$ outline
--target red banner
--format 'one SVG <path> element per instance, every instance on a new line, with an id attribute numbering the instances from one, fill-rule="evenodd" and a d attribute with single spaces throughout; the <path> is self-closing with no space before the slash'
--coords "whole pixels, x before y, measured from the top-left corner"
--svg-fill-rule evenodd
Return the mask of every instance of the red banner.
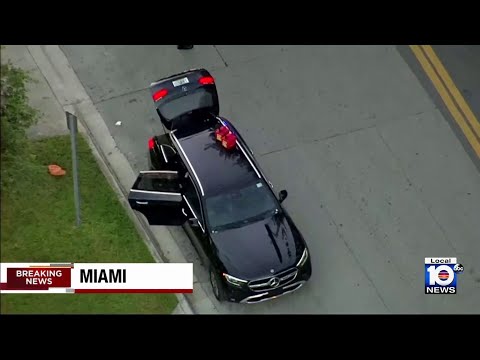
<path id="1" fill-rule="evenodd" d="M 26 267 L 24 268 L 7 268 L 7 283 L 5 288 L 1 290 L 47 290 L 52 287 L 71 288 L 71 268 L 47 267 Z"/>

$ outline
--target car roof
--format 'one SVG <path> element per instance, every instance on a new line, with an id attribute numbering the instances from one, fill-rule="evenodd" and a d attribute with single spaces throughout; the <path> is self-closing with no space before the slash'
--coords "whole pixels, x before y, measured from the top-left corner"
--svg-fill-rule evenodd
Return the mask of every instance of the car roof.
<path id="1" fill-rule="evenodd" d="M 237 189 L 252 183 L 259 177 L 246 155 L 238 145 L 235 149 L 229 150 L 225 149 L 215 138 L 214 130 L 209 128 L 178 140 L 188 161 L 202 187 L 204 194 L 207 197 L 231 190 Z"/>

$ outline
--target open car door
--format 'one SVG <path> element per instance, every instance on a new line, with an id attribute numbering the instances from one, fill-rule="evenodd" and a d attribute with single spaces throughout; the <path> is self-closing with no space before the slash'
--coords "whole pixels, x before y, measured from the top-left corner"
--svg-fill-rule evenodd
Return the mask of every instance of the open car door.
<path id="1" fill-rule="evenodd" d="M 157 112 L 164 127 L 169 130 L 180 129 L 186 125 L 189 127 L 198 125 L 201 126 L 202 113 L 207 113 L 215 116 L 219 116 L 219 104 L 218 95 L 214 79 L 208 71 L 203 69 L 190 70 L 158 80 L 150 85 L 150 90 Z"/>
<path id="2" fill-rule="evenodd" d="M 128 200 L 131 208 L 143 214 L 147 219 L 150 225 L 182 225 L 187 219 L 187 215 L 184 208 L 182 195 L 177 171 L 141 171 L 129 193 Z"/>

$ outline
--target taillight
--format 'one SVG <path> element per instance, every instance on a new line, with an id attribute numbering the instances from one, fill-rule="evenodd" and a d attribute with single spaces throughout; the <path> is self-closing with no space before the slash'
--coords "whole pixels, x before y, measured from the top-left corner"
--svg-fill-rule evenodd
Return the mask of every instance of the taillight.
<path id="1" fill-rule="evenodd" d="M 160 89 L 162 90 L 159 90 L 152 95 L 154 102 L 158 101 L 164 97 L 168 94 L 168 90 L 164 89 Z"/>
<path id="2" fill-rule="evenodd" d="M 149 150 L 153 150 L 154 149 L 155 143 L 154 138 L 150 138 L 148 141 L 148 146 Z"/>
<path id="3" fill-rule="evenodd" d="M 208 85 L 213 84 L 215 83 L 214 78 L 210 76 L 206 76 L 199 79 L 200 84 L 204 85 Z"/>

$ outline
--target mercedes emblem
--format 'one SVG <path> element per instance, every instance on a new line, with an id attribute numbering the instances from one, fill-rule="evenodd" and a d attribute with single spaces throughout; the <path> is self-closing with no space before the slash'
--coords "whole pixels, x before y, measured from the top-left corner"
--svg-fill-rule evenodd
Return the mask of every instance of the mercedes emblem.
<path id="1" fill-rule="evenodd" d="M 270 286 L 274 288 L 278 286 L 280 283 L 280 279 L 276 277 L 274 277 L 270 279 L 268 283 L 269 285 Z"/>

